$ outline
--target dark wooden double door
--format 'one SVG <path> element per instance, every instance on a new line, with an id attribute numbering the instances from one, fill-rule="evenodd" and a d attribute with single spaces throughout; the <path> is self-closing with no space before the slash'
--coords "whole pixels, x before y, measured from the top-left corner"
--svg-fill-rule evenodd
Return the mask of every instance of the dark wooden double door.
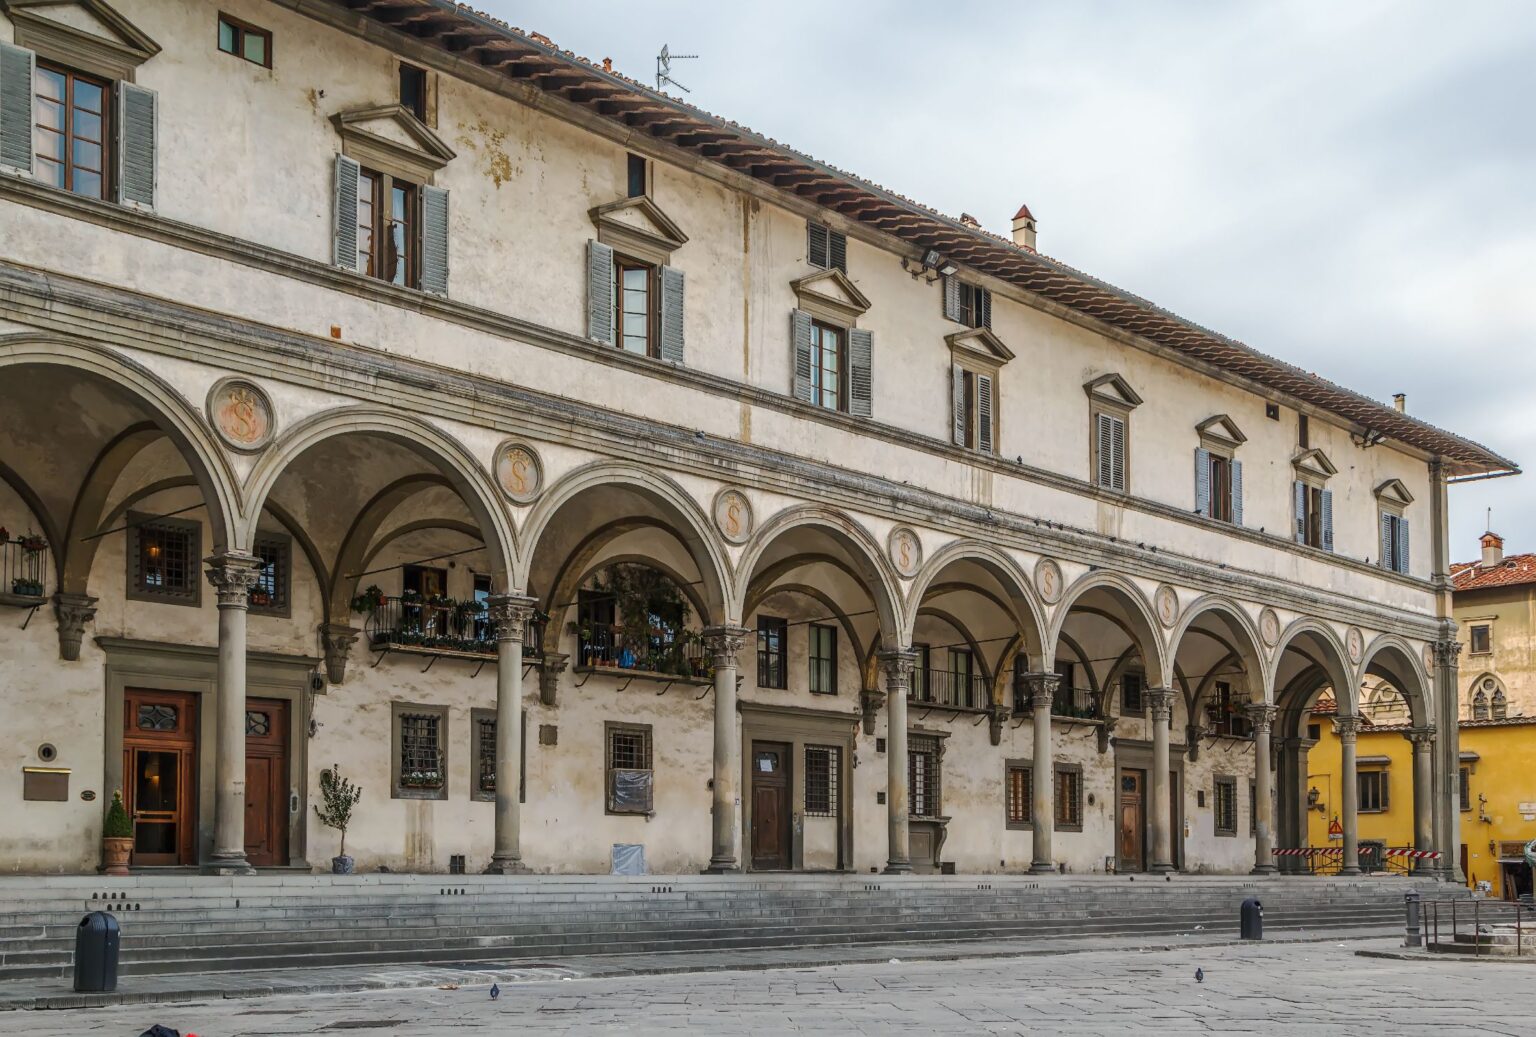
<path id="1" fill-rule="evenodd" d="M 793 866 L 791 827 L 791 771 L 792 747 L 786 743 L 754 741 L 752 745 L 751 766 L 751 862 L 754 870 L 790 870 Z"/>
<path id="2" fill-rule="evenodd" d="M 197 864 L 199 741 L 199 696 L 188 693 L 129 688 L 124 697 L 123 765 L 125 806 L 134 822 L 133 864 L 137 866 L 189 866 Z M 288 757 L 289 703 L 281 700 L 250 699 L 247 704 L 246 819 L 246 856 L 257 867 L 288 863 Z"/>

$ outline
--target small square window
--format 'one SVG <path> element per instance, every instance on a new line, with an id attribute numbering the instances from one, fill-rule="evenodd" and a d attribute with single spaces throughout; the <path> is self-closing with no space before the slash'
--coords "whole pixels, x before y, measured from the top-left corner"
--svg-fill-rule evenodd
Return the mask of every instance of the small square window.
<path id="1" fill-rule="evenodd" d="M 420 120 L 427 121 L 427 72 L 423 69 L 403 63 L 402 62 L 399 66 L 399 92 L 400 104 Z"/>
<path id="2" fill-rule="evenodd" d="M 807 222 L 807 259 L 812 266 L 823 269 L 836 269 L 847 274 L 846 239 L 844 234 L 832 230 L 824 224 Z"/>
<path id="3" fill-rule="evenodd" d="M 200 602 L 201 586 L 199 569 L 201 556 L 200 543 L 201 526 L 196 522 L 173 519 L 155 519 L 131 513 L 129 517 L 128 560 L 128 599 L 197 606 Z"/>
<path id="4" fill-rule="evenodd" d="M 1278 404 L 1274 403 L 1265 403 L 1265 415 L 1267 419 L 1278 421 L 1280 417 L 1280 409 Z"/>
<path id="5" fill-rule="evenodd" d="M 960 286 L 960 321 L 972 328 L 991 328 L 991 317 L 992 299 L 990 290 L 961 281 Z"/>
<path id="6" fill-rule="evenodd" d="M 1475 624 L 1470 627 L 1469 634 L 1469 654 L 1487 654 L 1491 652 L 1491 624 Z"/>
<path id="7" fill-rule="evenodd" d="M 272 67 L 272 32 L 220 13 L 217 23 L 217 34 L 218 50 L 267 68 Z"/>

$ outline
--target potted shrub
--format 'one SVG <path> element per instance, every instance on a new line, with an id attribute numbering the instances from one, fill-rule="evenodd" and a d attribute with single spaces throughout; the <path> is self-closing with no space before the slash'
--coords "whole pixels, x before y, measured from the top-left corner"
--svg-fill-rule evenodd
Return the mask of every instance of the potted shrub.
<path id="1" fill-rule="evenodd" d="M 376 585 L 371 585 L 352 600 L 351 607 L 354 613 L 363 614 L 371 614 L 378 611 L 382 607 L 384 599 L 383 591 Z"/>
<path id="2" fill-rule="evenodd" d="M 315 809 L 321 823 L 340 832 L 338 855 L 331 860 L 333 874 L 353 874 L 355 869 L 355 861 L 345 854 L 345 835 L 355 807 L 361 796 L 362 789 L 340 775 L 338 766 L 333 764 L 332 768 L 323 770 L 320 775 L 320 791 L 325 806 L 316 805 Z"/>
<path id="3" fill-rule="evenodd" d="M 114 876 L 129 876 L 128 864 L 131 856 L 134 830 L 133 822 L 126 810 L 120 790 L 115 790 L 104 821 L 103 832 L 103 842 L 105 866 L 104 874 Z"/>

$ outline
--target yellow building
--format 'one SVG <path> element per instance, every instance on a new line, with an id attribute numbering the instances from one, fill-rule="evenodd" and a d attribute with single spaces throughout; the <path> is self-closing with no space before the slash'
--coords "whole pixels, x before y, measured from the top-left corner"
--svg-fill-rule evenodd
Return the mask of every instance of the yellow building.
<path id="1" fill-rule="evenodd" d="M 1523 858 L 1523 846 L 1536 837 L 1536 554 L 1503 556 L 1503 539 L 1491 532 L 1482 536 L 1480 561 L 1453 565 L 1454 611 L 1464 648 L 1460 661 L 1460 864 L 1470 886 L 1485 881 L 1493 895 L 1508 899 L 1532 892 L 1532 875 Z M 1356 751 L 1359 838 L 1362 846 L 1375 841 L 1390 849 L 1414 846 L 1414 729 L 1402 696 L 1389 684 L 1377 681 L 1362 688 Z M 1334 724 L 1336 709 L 1333 694 L 1325 692 L 1314 705 L 1306 737 L 1315 743 L 1308 754 L 1308 846 L 1340 846 L 1341 839 L 1329 836 L 1342 811 L 1341 746 Z"/>

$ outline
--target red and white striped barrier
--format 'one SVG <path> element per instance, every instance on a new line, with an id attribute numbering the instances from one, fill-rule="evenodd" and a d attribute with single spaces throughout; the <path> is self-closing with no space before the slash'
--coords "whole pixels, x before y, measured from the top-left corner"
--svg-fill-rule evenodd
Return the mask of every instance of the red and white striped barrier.
<path id="1" fill-rule="evenodd" d="M 1397 857 L 1415 860 L 1428 859 L 1432 860 L 1439 859 L 1442 854 L 1438 851 L 1428 851 L 1409 848 L 1388 848 L 1384 855 L 1388 857 Z"/>
<path id="2" fill-rule="evenodd" d="M 1343 847 L 1304 847 L 1300 848 L 1272 848 L 1272 856 L 1290 856 L 1309 857 L 1320 856 L 1341 857 L 1343 853 Z M 1438 857 L 1438 852 L 1404 850 L 1400 851 L 1392 851 L 1388 850 L 1386 855 L 1415 855 L 1433 857 Z M 1362 856 L 1372 852 L 1372 847 L 1359 847 L 1357 853 Z"/>

